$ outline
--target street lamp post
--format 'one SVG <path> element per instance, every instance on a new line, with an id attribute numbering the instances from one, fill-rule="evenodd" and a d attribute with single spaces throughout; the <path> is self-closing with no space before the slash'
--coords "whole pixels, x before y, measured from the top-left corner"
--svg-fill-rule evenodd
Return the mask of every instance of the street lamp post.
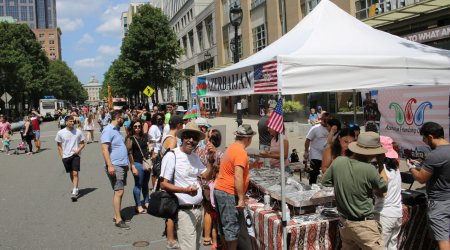
<path id="1" fill-rule="evenodd" d="M 7 111 L 7 104 L 8 102 L 6 92 L 6 81 L 5 72 L 3 68 L 1 70 L 1 79 L 3 87 L 3 92 L 5 95 L 4 109 L 3 111 L 6 116 L 8 116 Z"/>
<path id="2" fill-rule="evenodd" d="M 239 62 L 239 47 L 238 28 L 242 21 L 243 16 L 243 12 L 240 6 L 237 5 L 236 1 L 233 6 L 230 7 L 229 17 L 231 25 L 234 27 L 234 43 L 231 44 L 232 49 L 233 53 L 233 62 L 235 63 Z M 237 99 L 236 108 L 237 117 L 236 121 L 239 127 L 243 122 L 242 119 L 242 115 L 240 107 L 240 98 L 238 95 Z"/>

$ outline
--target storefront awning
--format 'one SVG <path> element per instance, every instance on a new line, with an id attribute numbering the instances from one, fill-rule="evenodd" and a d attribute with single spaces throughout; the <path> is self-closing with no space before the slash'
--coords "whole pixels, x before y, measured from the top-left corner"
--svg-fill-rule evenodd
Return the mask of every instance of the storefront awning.
<path id="1" fill-rule="evenodd" d="M 450 8 L 450 0 L 427 0 L 423 1 L 397 9 L 380 14 L 366 19 L 362 21 L 368 25 L 374 27 L 374 28 L 387 25 L 395 22 L 402 21 L 416 17 L 420 15 L 426 14 L 448 8 Z"/>

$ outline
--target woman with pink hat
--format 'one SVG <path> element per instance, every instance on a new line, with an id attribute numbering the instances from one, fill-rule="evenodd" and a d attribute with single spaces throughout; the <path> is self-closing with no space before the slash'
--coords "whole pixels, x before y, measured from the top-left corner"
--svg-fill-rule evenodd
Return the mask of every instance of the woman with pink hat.
<path id="1" fill-rule="evenodd" d="M 384 198 L 376 196 L 374 210 L 375 218 L 379 221 L 382 226 L 382 233 L 384 244 L 384 249 L 397 249 L 397 240 L 400 230 L 402 222 L 401 184 L 401 178 L 399 169 L 398 154 L 393 147 L 393 142 L 392 138 L 385 136 L 380 136 L 380 142 L 383 148 L 387 150 L 385 154 L 384 163 L 383 165 L 388 179 L 388 190 Z"/>

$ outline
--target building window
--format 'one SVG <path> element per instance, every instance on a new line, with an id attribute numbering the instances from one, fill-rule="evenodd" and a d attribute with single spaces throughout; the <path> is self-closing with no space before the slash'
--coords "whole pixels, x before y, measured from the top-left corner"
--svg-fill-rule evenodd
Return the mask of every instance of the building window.
<path id="1" fill-rule="evenodd" d="M 254 8 L 260 5 L 261 4 L 266 2 L 266 0 L 252 0 L 251 3 L 251 8 Z"/>
<path id="2" fill-rule="evenodd" d="M 49 39 L 54 39 L 55 37 L 56 36 L 52 33 L 49 33 Z"/>
<path id="3" fill-rule="evenodd" d="M 310 13 L 318 4 L 321 0 L 307 0 L 307 13 Z"/>
<path id="4" fill-rule="evenodd" d="M 203 36 L 203 28 L 202 24 L 201 24 L 196 27 L 197 31 L 197 35 L 200 51 L 203 51 L 205 46 L 204 47 Z"/>
<path id="5" fill-rule="evenodd" d="M 55 47 L 50 47 L 49 50 L 51 51 L 55 51 Z"/>
<path id="6" fill-rule="evenodd" d="M 49 40 L 49 44 L 55 44 L 55 41 L 53 40 Z"/>
<path id="7" fill-rule="evenodd" d="M 264 24 L 252 29 L 253 39 L 253 52 L 255 53 L 261 50 L 266 47 L 266 39 L 265 24 Z"/>
<path id="8" fill-rule="evenodd" d="M 194 49 L 194 40 L 193 31 L 192 31 L 188 33 L 189 42 L 191 51 L 191 55 L 194 55 L 195 50 Z"/>
<path id="9" fill-rule="evenodd" d="M 205 23 L 207 39 L 209 46 L 210 47 L 215 44 L 214 35 L 214 28 L 213 23 L 212 16 L 209 16 L 206 20 L 205 18 Z"/>
<path id="10" fill-rule="evenodd" d="M 45 36 L 45 34 L 43 33 L 39 33 L 39 38 L 44 38 Z"/>

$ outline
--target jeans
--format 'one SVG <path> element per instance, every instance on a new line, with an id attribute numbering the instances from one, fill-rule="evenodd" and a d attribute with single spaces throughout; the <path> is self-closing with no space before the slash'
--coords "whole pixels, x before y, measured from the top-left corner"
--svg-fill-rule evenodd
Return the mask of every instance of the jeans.
<path id="1" fill-rule="evenodd" d="M 379 221 L 382 227 L 382 233 L 384 244 L 384 249 L 387 250 L 394 250 L 398 249 L 397 245 L 398 241 L 398 236 L 400 232 L 402 221 L 402 217 L 387 217 L 379 214 L 375 214 L 376 219 Z"/>
<path id="2" fill-rule="evenodd" d="M 149 189 L 150 171 L 144 171 L 142 167 L 142 163 L 137 162 L 133 162 L 138 172 L 138 176 L 133 176 L 135 181 L 135 184 L 133 190 L 133 194 L 136 205 L 137 206 L 141 206 L 144 204 L 148 204 L 149 202 Z M 144 199 L 144 203 L 142 204 L 140 199 L 141 195 L 141 191 L 142 192 Z"/>

